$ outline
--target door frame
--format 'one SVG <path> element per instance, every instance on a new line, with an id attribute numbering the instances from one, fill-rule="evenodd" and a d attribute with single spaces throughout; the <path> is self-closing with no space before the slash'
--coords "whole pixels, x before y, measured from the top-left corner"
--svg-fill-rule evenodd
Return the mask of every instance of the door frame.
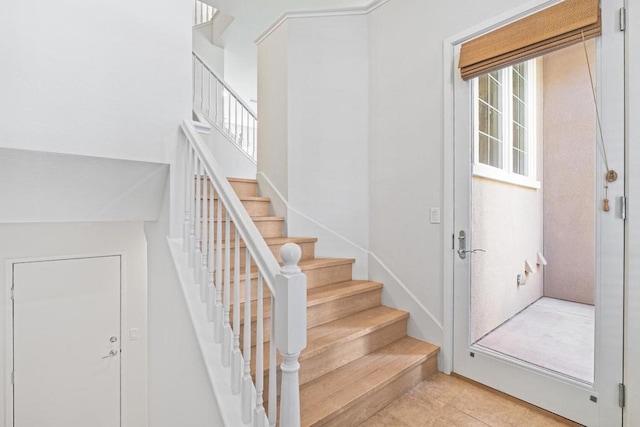
<path id="1" fill-rule="evenodd" d="M 444 184 L 443 207 L 445 214 L 443 218 L 443 294 L 444 302 L 443 371 L 450 374 L 453 369 L 453 357 L 455 331 L 454 324 L 454 268 L 456 239 L 455 218 L 455 136 L 456 132 L 455 109 L 455 80 L 457 69 L 455 50 L 458 45 L 481 34 L 558 3 L 559 1 L 534 0 L 521 5 L 453 36 L 444 41 L 443 69 L 444 75 L 444 136 L 443 159 Z M 624 195 L 628 196 L 629 165 L 628 148 L 628 133 L 623 132 L 625 156 L 625 170 Z M 628 253 L 624 253 L 623 289 L 628 289 Z M 625 128 L 629 126 L 627 117 L 628 91 L 624 90 L 624 98 Z M 624 223 L 624 244 L 626 249 L 629 243 L 628 224 Z M 623 336 L 622 361 L 623 382 L 625 379 L 624 360 L 626 344 Z M 623 424 L 627 422 L 626 415 L 627 411 L 624 407 L 622 413 Z M 625 66 L 623 79 L 628 83 L 628 70 Z M 624 33 L 625 47 L 628 43 L 628 30 Z M 623 6 L 628 7 L 628 1 L 621 1 Z M 624 61 L 628 62 L 628 51 L 626 51 Z M 614 214 L 618 208 L 614 202 Z M 626 308 L 626 301 L 622 301 Z M 622 327 L 626 329 L 624 322 Z"/>
<path id="2" fill-rule="evenodd" d="M 14 272 L 13 268 L 14 264 L 96 258 L 101 258 L 118 256 L 120 260 L 120 343 L 121 347 L 120 362 L 120 427 L 126 427 L 126 409 L 127 397 L 126 370 L 127 366 L 126 359 L 128 341 L 125 337 L 125 331 L 128 330 L 126 321 L 127 285 L 126 273 L 127 269 L 127 252 L 109 252 L 107 253 L 94 253 L 67 255 L 18 258 L 9 259 L 5 261 L 5 323 L 6 327 L 4 347 L 5 357 L 4 375 L 5 381 L 5 426 L 14 426 L 14 396 L 11 378 L 14 362 L 14 351 L 13 347 L 14 329 L 13 321 L 14 315 L 12 293 Z"/>

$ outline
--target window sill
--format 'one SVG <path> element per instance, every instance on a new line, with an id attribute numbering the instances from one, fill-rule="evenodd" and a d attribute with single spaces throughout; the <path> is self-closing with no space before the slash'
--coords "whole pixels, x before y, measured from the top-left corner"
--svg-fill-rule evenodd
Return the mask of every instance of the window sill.
<path id="1" fill-rule="evenodd" d="M 540 189 L 541 185 L 539 181 L 531 178 L 517 174 L 505 172 L 504 170 L 482 164 L 473 164 L 473 171 L 472 173 L 474 177 L 479 177 L 522 187 L 533 189 Z"/>

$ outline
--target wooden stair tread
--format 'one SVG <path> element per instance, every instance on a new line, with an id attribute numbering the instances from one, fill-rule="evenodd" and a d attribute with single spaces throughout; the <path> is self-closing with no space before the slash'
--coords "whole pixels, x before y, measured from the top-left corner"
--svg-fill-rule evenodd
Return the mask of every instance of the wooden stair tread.
<path id="1" fill-rule="evenodd" d="M 256 179 L 240 178 L 229 178 L 229 177 L 226 179 L 230 182 L 241 182 L 258 184 L 258 182 Z"/>
<path id="2" fill-rule="evenodd" d="M 285 219 L 284 217 L 274 216 L 257 216 L 255 217 L 251 217 L 251 218 L 254 222 L 263 221 L 284 221 Z M 227 220 L 223 218 L 222 222 L 226 221 Z M 217 219 L 214 219 L 214 222 L 218 222 Z M 205 219 L 209 220 L 210 222 L 210 217 Z M 230 220 L 231 223 L 233 223 L 233 220 Z M 203 221 L 205 218 L 202 218 Z"/>
<path id="3" fill-rule="evenodd" d="M 248 201 L 269 202 L 272 200 L 268 197 L 260 196 L 238 196 L 238 197 L 241 202 Z M 201 199 L 210 199 L 210 197 L 202 197 L 201 195 Z M 218 200 L 218 198 L 217 193 L 213 200 Z"/>
<path id="4" fill-rule="evenodd" d="M 440 351 L 437 346 L 407 336 L 301 386 L 301 411 L 302 425 L 308 426 L 326 422 L 347 410 L 359 400 L 375 390 L 385 386 L 406 371 L 435 356 Z"/>
<path id="5" fill-rule="evenodd" d="M 409 313 L 384 306 L 379 306 L 320 325 L 308 329 L 307 334 L 307 347 L 300 353 L 299 361 L 303 362 L 304 360 L 322 353 L 333 347 L 368 334 L 376 330 L 398 321 L 405 319 L 409 317 Z M 269 365 L 269 342 L 264 342 L 264 369 L 267 370 Z M 252 360 L 255 360 L 255 343 L 252 347 Z M 277 362 L 280 363 L 280 356 L 278 355 Z M 252 366 L 252 375 L 255 369 Z"/>
<path id="6" fill-rule="evenodd" d="M 225 179 L 229 182 L 234 182 L 247 183 L 258 184 L 258 182 L 256 179 L 242 178 L 238 178 L 228 177 Z M 199 179 L 205 179 L 205 175 L 201 175 L 198 175 L 194 176 L 194 179 L 197 179 L 198 176 L 201 178 Z"/>
<path id="7" fill-rule="evenodd" d="M 311 259 L 304 259 L 299 262 L 298 265 L 303 272 L 310 270 L 340 265 L 352 264 L 356 261 L 354 259 L 340 258 L 313 258 Z M 258 271 L 257 266 L 253 265 L 251 268 L 251 278 L 256 278 Z M 245 273 L 245 267 L 241 267 L 240 275 L 240 279 L 244 281 Z M 234 268 L 230 269 L 231 280 L 233 281 L 234 273 Z"/>
<path id="8" fill-rule="evenodd" d="M 339 283 L 308 289 L 307 296 L 307 307 L 315 306 L 324 303 L 342 298 L 359 294 L 382 288 L 383 284 L 379 283 L 361 280 L 356 281 L 342 282 Z M 270 296 L 264 296 L 263 305 L 264 319 L 269 318 L 271 314 L 271 305 Z M 256 309 L 257 305 L 257 300 L 251 300 L 251 321 L 257 321 Z M 244 325 L 244 300 L 240 300 L 242 306 L 240 312 L 240 323 Z M 232 299 L 231 306 L 234 307 L 234 302 Z"/>

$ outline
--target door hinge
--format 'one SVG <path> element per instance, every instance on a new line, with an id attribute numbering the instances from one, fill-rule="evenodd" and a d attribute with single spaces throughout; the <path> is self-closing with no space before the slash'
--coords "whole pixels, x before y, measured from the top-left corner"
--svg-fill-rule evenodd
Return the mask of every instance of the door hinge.
<path id="1" fill-rule="evenodd" d="M 14 296 L 15 290 L 12 286 L 11 291 L 11 300 L 14 300 Z"/>
<path id="2" fill-rule="evenodd" d="M 628 219 L 627 218 L 627 198 L 626 196 L 622 196 L 621 199 L 621 218 L 624 220 Z"/>
<path id="3" fill-rule="evenodd" d="M 453 233 L 452 236 L 452 250 L 455 250 L 455 233 Z"/>
<path id="4" fill-rule="evenodd" d="M 620 31 L 626 31 L 627 18 L 626 7 L 621 7 L 619 13 L 619 27 Z"/>
<path id="5" fill-rule="evenodd" d="M 626 388 L 624 384 L 622 383 L 620 383 L 618 389 L 619 387 L 619 405 L 622 409 L 623 408 L 625 407 L 626 399 Z"/>
<path id="6" fill-rule="evenodd" d="M 11 384 L 13 385 L 15 382 L 15 378 L 14 371 L 12 371 L 11 376 Z"/>

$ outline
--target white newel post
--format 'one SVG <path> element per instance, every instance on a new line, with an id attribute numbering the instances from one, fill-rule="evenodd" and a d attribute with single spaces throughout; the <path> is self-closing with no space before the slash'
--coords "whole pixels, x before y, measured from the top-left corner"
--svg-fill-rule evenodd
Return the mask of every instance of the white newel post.
<path id="1" fill-rule="evenodd" d="M 275 323 L 276 332 L 275 337 L 276 346 L 283 357 L 281 368 L 282 377 L 281 390 L 280 427 L 300 427 L 299 363 L 298 358 L 301 351 L 306 347 L 307 339 L 307 318 L 306 314 L 307 296 L 307 286 L 306 277 L 297 265 L 301 257 L 301 249 L 297 244 L 287 243 L 282 247 L 280 252 L 284 265 L 275 280 L 275 292 L 276 296 Z"/>

